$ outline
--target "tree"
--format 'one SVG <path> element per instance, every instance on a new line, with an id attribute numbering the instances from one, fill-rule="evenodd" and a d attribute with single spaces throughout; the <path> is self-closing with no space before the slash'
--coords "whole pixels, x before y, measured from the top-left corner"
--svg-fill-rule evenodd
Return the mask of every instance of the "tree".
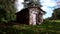
<path id="1" fill-rule="evenodd" d="M 60 8 L 56 8 L 58 9 L 54 9 L 52 15 L 52 17 L 50 18 L 55 19 L 60 19 Z"/>
<path id="2" fill-rule="evenodd" d="M 24 4 L 23 2 L 25 8 L 32 6 L 35 6 L 42 7 L 42 6 L 39 1 L 41 0 L 24 0 Z"/>
<path id="3" fill-rule="evenodd" d="M 15 19 L 15 15 L 16 9 L 14 5 L 15 5 L 15 0 L 0 0 L 0 22 L 6 23 L 12 21 L 16 20 Z"/>

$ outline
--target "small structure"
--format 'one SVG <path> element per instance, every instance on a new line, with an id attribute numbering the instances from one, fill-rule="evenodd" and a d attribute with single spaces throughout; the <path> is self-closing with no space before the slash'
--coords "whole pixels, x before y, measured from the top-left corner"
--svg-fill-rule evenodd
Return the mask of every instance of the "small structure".
<path id="1" fill-rule="evenodd" d="M 39 24 L 41 24 L 43 21 L 43 16 L 45 13 L 45 11 L 44 11 L 40 8 L 41 7 L 32 3 L 28 3 L 28 5 L 26 6 L 29 6 L 16 13 L 17 18 L 16 16 L 17 20 L 17 22 L 24 24 L 34 25 Z"/>

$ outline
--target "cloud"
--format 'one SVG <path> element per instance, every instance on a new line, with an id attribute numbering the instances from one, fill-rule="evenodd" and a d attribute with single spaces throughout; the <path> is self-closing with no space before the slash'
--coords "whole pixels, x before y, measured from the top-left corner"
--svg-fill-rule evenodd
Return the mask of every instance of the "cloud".
<path id="1" fill-rule="evenodd" d="M 22 5 L 23 0 L 17 0 L 16 3 L 17 10 L 20 11 L 23 7 L 23 3 Z"/>
<path id="2" fill-rule="evenodd" d="M 44 19 L 52 16 L 53 10 L 56 5 L 56 0 L 42 0 L 40 1 L 42 6 L 43 6 L 42 9 L 47 12 L 46 13 L 44 16 Z"/>
<path id="3" fill-rule="evenodd" d="M 40 1 L 44 4 L 41 5 L 50 6 L 55 6 L 55 2 L 52 0 L 42 0 Z"/>
<path id="4" fill-rule="evenodd" d="M 44 19 L 48 17 L 51 17 L 53 12 L 52 9 L 53 11 L 53 9 L 46 7 L 42 7 L 43 10 L 47 12 L 46 13 L 43 17 L 44 17 Z"/>

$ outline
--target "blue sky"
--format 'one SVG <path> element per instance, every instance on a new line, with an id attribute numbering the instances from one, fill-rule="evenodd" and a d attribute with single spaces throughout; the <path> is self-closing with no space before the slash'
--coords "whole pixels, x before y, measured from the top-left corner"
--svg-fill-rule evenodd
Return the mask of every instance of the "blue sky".
<path id="1" fill-rule="evenodd" d="M 60 1 L 60 0 L 40 0 L 41 4 L 43 7 L 41 7 L 45 12 L 46 10 L 46 14 L 42 17 L 44 17 L 44 19 L 52 16 L 53 10 L 55 8 L 56 4 L 56 2 Z M 23 3 L 22 5 L 23 0 L 17 0 L 16 4 L 18 12 L 19 11 L 22 9 L 23 9 Z"/>

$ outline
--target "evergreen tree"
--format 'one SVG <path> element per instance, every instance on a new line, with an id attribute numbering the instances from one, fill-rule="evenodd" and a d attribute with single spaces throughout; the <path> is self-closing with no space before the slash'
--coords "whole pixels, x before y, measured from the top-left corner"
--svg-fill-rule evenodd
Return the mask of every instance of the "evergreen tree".
<path id="1" fill-rule="evenodd" d="M 29 7 L 30 6 L 34 6 L 41 7 L 40 0 L 24 0 L 24 4 L 23 2 L 25 8 Z"/>

